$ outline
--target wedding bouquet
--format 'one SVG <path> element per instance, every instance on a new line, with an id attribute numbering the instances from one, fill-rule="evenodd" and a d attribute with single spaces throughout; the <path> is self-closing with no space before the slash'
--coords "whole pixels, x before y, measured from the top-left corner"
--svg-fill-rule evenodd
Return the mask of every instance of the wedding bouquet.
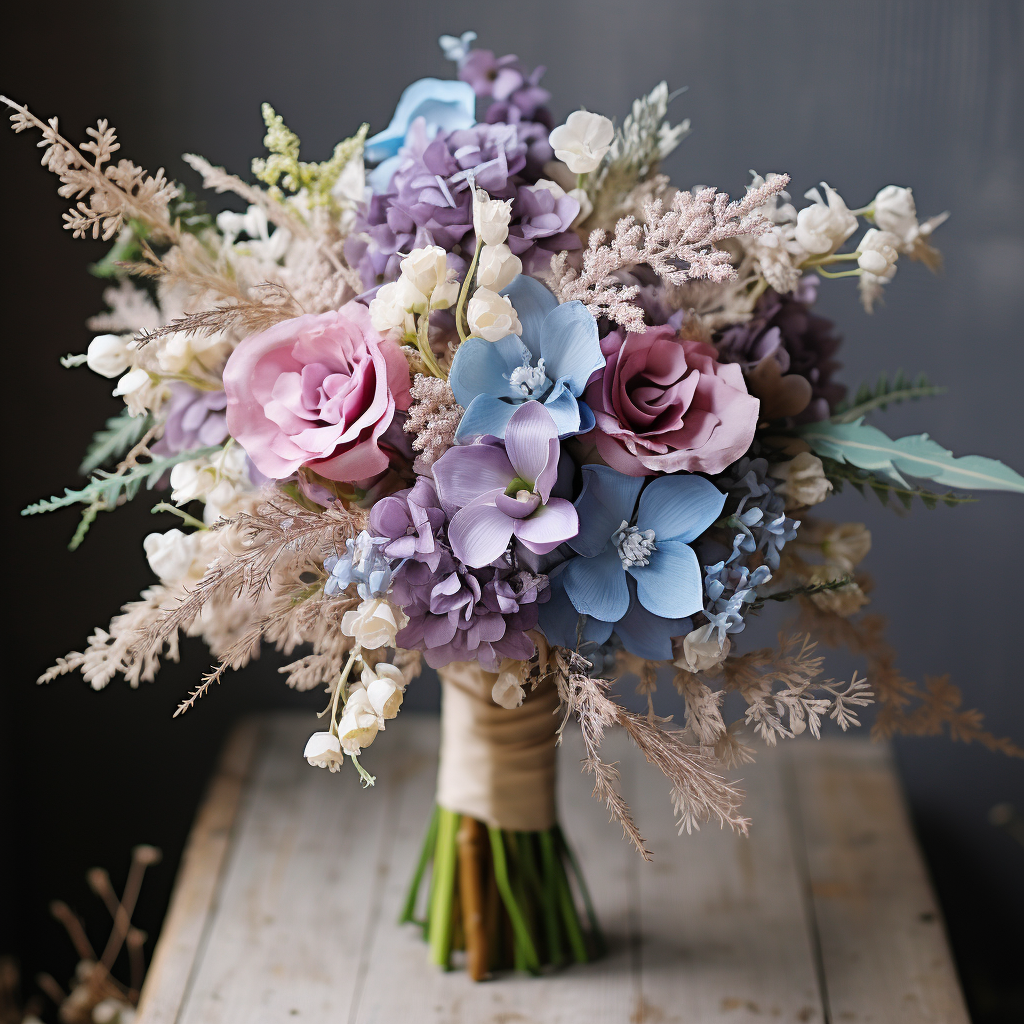
<path id="1" fill-rule="evenodd" d="M 268 644 L 302 655 L 280 670 L 294 689 L 326 688 L 324 723 L 304 748 L 309 764 L 374 780 L 360 758 L 398 711 L 424 660 L 443 680 L 442 747 L 437 802 L 404 916 L 412 921 L 426 864 L 434 864 L 425 928 L 437 964 L 464 944 L 474 978 L 504 959 L 526 969 L 596 952 L 596 921 L 582 927 L 570 879 L 586 891 L 556 818 L 553 757 L 562 725 L 579 720 L 596 791 L 645 857 L 644 841 L 599 750 L 604 730 L 618 724 L 666 776 L 681 831 L 709 819 L 745 832 L 740 791 L 723 771 L 753 759 L 752 736 L 770 745 L 833 720 L 845 730 L 877 699 L 876 734 L 942 732 L 1020 753 L 986 731 L 945 679 L 920 686 L 899 675 L 857 573 L 871 542 L 864 525 L 812 519 L 807 512 L 847 484 L 890 501 L 956 504 L 972 489 L 1024 490 L 1024 478 L 992 459 L 954 456 L 926 434 L 892 440 L 865 418 L 891 404 L 938 393 L 927 381 L 898 375 L 849 396 L 836 378 L 839 335 L 813 308 L 821 279 L 854 278 L 868 313 L 906 260 L 940 265 L 931 237 L 946 214 L 920 222 L 910 188 L 888 185 L 855 210 L 828 184 L 793 203 L 786 174 L 755 174 L 743 197 L 672 185 L 658 167 L 689 131 L 669 119 L 666 83 L 637 100 L 620 124 L 581 108 L 555 128 L 538 70 L 476 47 L 472 33 L 440 40 L 457 77 L 416 81 L 404 91 L 389 126 L 371 136 L 366 124 L 322 163 L 301 160 L 299 140 L 265 104 L 267 155 L 252 162 L 252 183 L 189 155 L 206 188 L 240 197 L 246 209 L 211 216 L 183 187 L 120 158 L 114 130 L 101 120 L 79 147 L 12 100 L 14 130 L 40 129 L 44 165 L 59 176 L 71 232 L 114 242 L 96 271 L 112 280 L 87 353 L 62 359 L 113 380 L 126 409 L 97 433 L 81 468 L 89 482 L 24 511 L 82 507 L 74 548 L 97 516 L 154 489 L 166 495 L 153 509 L 180 521 L 143 542 L 156 581 L 39 681 L 79 669 L 96 690 L 121 673 L 132 686 L 154 678 L 162 659 L 177 660 L 179 634 L 203 636 L 218 663 L 178 712 Z M 775 650 L 738 652 L 738 634 L 766 603 L 794 600 L 801 619 Z M 815 638 L 848 645 L 867 660 L 868 679 L 826 680 Z M 666 666 L 687 710 L 679 726 L 654 712 L 657 668 Z M 612 694 L 618 676 L 636 675 L 650 711 L 630 712 Z M 743 716 L 727 722 L 722 705 L 729 692 L 743 698 Z"/>

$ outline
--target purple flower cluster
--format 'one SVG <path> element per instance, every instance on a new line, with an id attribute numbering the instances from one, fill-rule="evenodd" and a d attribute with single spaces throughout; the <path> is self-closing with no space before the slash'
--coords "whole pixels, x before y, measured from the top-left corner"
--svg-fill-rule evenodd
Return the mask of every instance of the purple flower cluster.
<path id="1" fill-rule="evenodd" d="M 539 122 L 550 130 L 554 125 L 549 111 L 544 106 L 551 94 L 538 84 L 547 68 L 540 66 L 529 73 L 516 56 L 512 54 L 497 58 L 492 50 L 474 49 L 468 51 L 459 62 L 458 78 L 472 86 L 478 99 L 492 101 L 485 113 L 485 120 L 490 123 L 504 122 L 508 123 Z"/>
<path id="2" fill-rule="evenodd" d="M 817 422 L 828 418 L 847 390 L 830 378 L 842 365 L 833 358 L 841 343 L 841 338 L 833 332 L 834 323 L 813 313 L 810 307 L 816 300 L 819 278 L 806 274 L 793 294 L 781 295 L 770 289 L 760 298 L 750 321 L 727 328 L 715 340 L 722 362 L 739 362 L 747 372 L 767 358 L 774 358 L 779 364 L 782 374 L 799 374 L 811 382 L 812 396 L 809 406 L 795 418 L 795 423 Z"/>
<path id="3" fill-rule="evenodd" d="M 476 660 L 487 671 L 497 672 L 503 658 L 530 659 L 536 646 L 526 633 L 538 624 L 538 603 L 548 599 L 547 580 L 503 561 L 477 569 L 468 568 L 454 558 L 447 539 L 447 516 L 442 508 L 433 481 L 421 476 L 414 487 L 379 500 L 371 510 L 370 527 L 375 536 L 387 538 L 381 549 L 386 557 L 403 560 L 394 573 L 392 597 L 410 619 L 407 626 L 397 634 L 398 646 L 423 651 L 428 664 L 436 669 L 454 661 Z"/>
<path id="4" fill-rule="evenodd" d="M 166 408 L 166 418 L 162 438 L 152 447 L 153 453 L 161 455 L 174 455 L 194 449 L 223 443 L 228 437 L 226 410 L 227 397 L 224 391 L 202 391 L 185 383 L 175 382 L 170 387 L 171 395 Z"/>

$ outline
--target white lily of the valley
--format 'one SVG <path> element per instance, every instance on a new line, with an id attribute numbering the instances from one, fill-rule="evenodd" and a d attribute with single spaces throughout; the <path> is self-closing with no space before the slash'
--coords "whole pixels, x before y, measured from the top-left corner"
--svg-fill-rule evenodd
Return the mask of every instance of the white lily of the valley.
<path id="1" fill-rule="evenodd" d="M 447 280 L 446 250 L 439 246 L 433 245 L 412 250 L 400 263 L 401 276 L 406 279 L 425 297 L 430 296 L 434 289 Z"/>
<path id="2" fill-rule="evenodd" d="M 154 532 L 145 537 L 143 544 L 149 566 L 162 582 L 169 583 L 178 582 L 189 576 L 197 551 L 198 533 L 186 533 L 174 527 L 164 533 Z"/>
<path id="3" fill-rule="evenodd" d="M 830 255 L 857 229 L 857 217 L 850 212 L 846 204 L 836 191 L 826 184 L 821 183 L 827 194 L 827 203 L 816 188 L 807 192 L 804 197 L 813 200 L 812 205 L 799 210 L 794 234 L 796 242 L 811 255 Z"/>
<path id="4" fill-rule="evenodd" d="M 134 352 L 131 335 L 121 336 L 111 334 L 96 336 L 88 345 L 86 364 L 94 372 L 111 379 L 122 375 L 132 365 Z"/>
<path id="5" fill-rule="evenodd" d="M 303 755 L 311 766 L 323 768 L 327 768 L 332 772 L 339 772 L 344 762 L 344 755 L 339 737 L 330 732 L 316 732 L 310 736 L 306 744 Z"/>
<path id="6" fill-rule="evenodd" d="M 872 228 L 865 232 L 858 246 L 859 253 L 858 266 L 864 271 L 888 281 L 892 279 L 896 272 L 896 263 L 899 255 L 898 248 L 901 239 L 889 231 Z"/>
<path id="7" fill-rule="evenodd" d="M 353 609 L 344 613 L 341 626 L 343 634 L 354 638 L 361 648 L 368 650 L 375 650 L 385 646 L 394 647 L 397 634 L 408 622 L 408 618 L 402 610 L 393 605 L 384 597 L 371 597 L 363 600 L 357 609 Z"/>
<path id="8" fill-rule="evenodd" d="M 338 725 L 338 736 L 342 749 L 349 754 L 357 754 L 372 743 L 380 727 L 379 717 L 370 702 L 366 691 L 359 687 L 350 695 L 346 703 L 343 715 Z"/>
<path id="9" fill-rule="evenodd" d="M 918 223 L 915 203 L 911 189 L 889 184 L 878 192 L 873 202 L 873 217 L 879 228 L 895 235 L 902 242 L 910 242 L 918 233 Z"/>
<path id="10" fill-rule="evenodd" d="M 497 342 L 510 335 L 521 335 L 522 327 L 517 314 L 509 298 L 490 289 L 481 287 L 476 290 L 468 305 L 467 316 L 471 335 L 492 342 Z"/>
<path id="11" fill-rule="evenodd" d="M 512 200 L 492 200 L 487 192 L 477 188 L 474 193 L 473 212 L 473 222 L 478 244 L 495 245 L 503 243 L 508 235 L 508 228 L 511 217 Z"/>
<path id="12" fill-rule="evenodd" d="M 556 128 L 550 133 L 549 141 L 557 158 L 565 163 L 573 174 L 589 173 L 597 168 L 610 148 L 614 137 L 614 126 L 611 120 L 603 115 L 581 110 L 570 114 L 565 124 Z"/>
<path id="13" fill-rule="evenodd" d="M 513 254 L 507 244 L 502 243 L 495 245 L 484 245 L 481 250 L 477 270 L 478 286 L 496 291 L 500 291 L 509 285 L 522 271 L 522 261 Z"/>
<path id="14" fill-rule="evenodd" d="M 127 396 L 147 386 L 151 379 L 149 373 L 140 366 L 124 374 L 119 380 L 117 386 L 111 394 L 116 397 Z"/>

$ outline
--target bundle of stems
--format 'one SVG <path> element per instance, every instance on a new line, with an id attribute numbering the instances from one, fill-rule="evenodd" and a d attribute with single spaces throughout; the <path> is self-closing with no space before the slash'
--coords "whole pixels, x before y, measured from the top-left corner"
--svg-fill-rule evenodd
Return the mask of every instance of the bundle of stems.
<path id="1" fill-rule="evenodd" d="M 420 926 L 429 945 L 431 962 L 450 970 L 453 950 L 466 950 L 466 968 L 473 980 L 485 980 L 493 970 L 508 967 L 538 975 L 543 967 L 588 962 L 604 953 L 604 942 L 579 864 L 558 825 L 542 832 L 511 831 L 490 827 L 474 818 L 435 805 L 400 919 Z M 416 909 L 428 864 L 432 867 L 425 916 L 417 917 Z M 587 927 L 583 926 L 570 876 L 586 911 Z"/>

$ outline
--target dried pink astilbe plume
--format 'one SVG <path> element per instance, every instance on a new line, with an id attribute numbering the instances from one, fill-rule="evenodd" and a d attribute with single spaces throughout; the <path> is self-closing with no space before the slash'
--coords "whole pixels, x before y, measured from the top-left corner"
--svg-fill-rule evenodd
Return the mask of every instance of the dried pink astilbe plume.
<path id="1" fill-rule="evenodd" d="M 643 264 L 652 268 L 667 284 L 680 285 L 688 281 L 702 279 L 720 283 L 736 277 L 729 252 L 715 247 L 724 240 L 742 235 L 761 235 L 773 226 L 759 209 L 784 190 L 790 178 L 780 175 L 748 191 L 741 200 L 730 202 L 728 195 L 709 187 L 695 193 L 677 191 L 666 211 L 660 198 L 644 203 L 642 225 L 631 216 L 620 219 L 610 242 L 602 229 L 591 233 L 580 270 L 569 265 L 567 254 L 557 254 L 551 261 L 552 288 L 561 302 L 578 300 L 586 304 L 595 317 L 607 317 L 629 330 L 643 331 L 643 311 L 632 302 L 639 289 L 616 281 L 613 276 L 616 272 Z"/>
<path id="2" fill-rule="evenodd" d="M 414 470 L 424 474 L 454 443 L 455 434 L 464 412 L 457 402 L 447 381 L 431 376 L 417 374 L 411 388 L 412 402 L 404 429 L 413 436 L 412 448 L 421 453 L 414 462 Z"/>

